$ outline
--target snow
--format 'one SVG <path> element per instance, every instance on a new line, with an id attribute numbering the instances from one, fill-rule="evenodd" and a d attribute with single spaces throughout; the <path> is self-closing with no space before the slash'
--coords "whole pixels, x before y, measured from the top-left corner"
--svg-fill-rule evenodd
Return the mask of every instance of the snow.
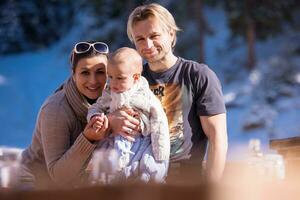
<path id="1" fill-rule="evenodd" d="M 2 85 L 6 84 L 6 78 L 2 75 L 0 73 L 0 85 Z"/>
<path id="2" fill-rule="evenodd" d="M 299 73 L 295 75 L 295 81 L 300 84 L 300 73 Z"/>
<path id="3" fill-rule="evenodd" d="M 260 139 L 263 151 L 269 152 L 268 144 L 270 139 L 296 136 L 300 134 L 300 78 L 299 55 L 288 56 L 293 49 L 297 48 L 295 41 L 299 41 L 297 34 L 291 33 L 267 40 L 256 44 L 258 60 L 257 68 L 251 72 L 245 71 L 244 66 L 246 52 L 245 43 L 237 38 L 234 43 L 228 43 L 230 32 L 226 25 L 224 12 L 218 9 L 207 8 L 205 12 L 209 23 L 213 27 L 215 34 L 206 37 L 206 57 L 208 65 L 216 72 L 222 83 L 227 109 L 227 113 L 229 141 L 229 159 L 239 158 L 247 152 L 249 140 L 255 138 Z M 39 108 L 47 96 L 51 94 L 70 74 L 69 53 L 73 45 L 77 42 L 88 37 L 86 29 L 92 25 L 92 20 L 90 16 L 80 13 L 77 17 L 76 26 L 60 41 L 48 48 L 38 51 L 4 56 L 0 56 L 0 122 L 0 146 L 24 148 L 30 144 L 35 122 Z M 191 24 L 186 26 L 185 35 L 178 38 L 178 46 L 181 40 L 187 40 L 195 27 Z M 109 33 L 112 28 L 118 26 L 118 20 L 107 23 L 106 28 L 101 29 L 101 34 Z M 278 82 L 278 79 L 283 78 L 282 72 L 291 83 Z M 283 71 L 289 67 L 293 71 Z M 248 126 L 255 128 L 244 129 Z M 91 31 L 91 35 L 96 33 Z"/>

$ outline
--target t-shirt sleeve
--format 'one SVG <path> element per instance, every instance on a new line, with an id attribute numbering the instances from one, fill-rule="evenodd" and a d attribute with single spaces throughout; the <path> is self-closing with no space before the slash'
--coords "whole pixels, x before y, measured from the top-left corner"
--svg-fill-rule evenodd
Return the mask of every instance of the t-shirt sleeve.
<path id="1" fill-rule="evenodd" d="M 197 112 L 198 116 L 206 116 L 218 114 L 223 113 L 227 112 L 226 111 L 222 89 L 221 84 L 218 78 L 214 72 L 205 65 L 199 65 L 194 71 L 193 79 L 194 100 L 196 104 Z"/>

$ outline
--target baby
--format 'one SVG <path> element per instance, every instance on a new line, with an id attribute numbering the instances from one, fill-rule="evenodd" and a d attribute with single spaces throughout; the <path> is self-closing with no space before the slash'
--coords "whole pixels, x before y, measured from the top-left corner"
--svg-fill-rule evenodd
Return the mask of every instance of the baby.
<path id="1" fill-rule="evenodd" d="M 167 174 L 169 161 L 170 149 L 170 142 L 168 124 L 166 115 L 159 100 L 154 95 L 150 89 L 147 80 L 141 76 L 142 68 L 142 58 L 134 49 L 123 47 L 109 55 L 107 68 L 108 76 L 108 86 L 103 92 L 102 96 L 98 98 L 97 102 L 90 107 L 87 116 L 88 121 L 95 116 L 100 121 L 95 128 L 101 128 L 102 121 L 105 113 L 112 112 L 119 109 L 126 108 L 131 108 L 140 114 L 134 117 L 139 118 L 141 122 L 141 127 L 142 131 L 140 135 L 136 135 L 133 142 L 126 139 L 120 135 L 113 136 L 113 148 L 119 152 L 119 164 L 118 177 L 122 180 L 126 180 L 130 179 L 139 180 L 146 182 L 152 181 L 157 182 L 163 182 Z"/>

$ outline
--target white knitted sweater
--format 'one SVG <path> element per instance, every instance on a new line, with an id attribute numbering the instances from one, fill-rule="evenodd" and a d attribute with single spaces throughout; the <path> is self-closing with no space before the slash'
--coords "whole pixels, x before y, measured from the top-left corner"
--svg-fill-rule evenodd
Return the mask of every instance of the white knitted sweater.
<path id="1" fill-rule="evenodd" d="M 142 133 L 144 136 L 151 135 L 151 139 L 153 152 L 155 159 L 159 161 L 162 160 L 168 160 L 170 155 L 170 140 L 169 135 L 168 122 L 167 117 L 160 102 L 156 96 L 152 92 L 149 87 L 147 80 L 142 76 L 141 79 L 129 90 L 125 92 L 121 93 L 115 93 L 111 91 L 108 87 L 104 90 L 102 96 L 98 98 L 97 102 L 90 107 L 88 111 L 87 120 L 89 121 L 92 116 L 102 113 L 112 112 L 118 109 L 126 107 L 127 108 L 132 108 L 139 112 L 142 121 L 144 125 L 144 128 Z"/>

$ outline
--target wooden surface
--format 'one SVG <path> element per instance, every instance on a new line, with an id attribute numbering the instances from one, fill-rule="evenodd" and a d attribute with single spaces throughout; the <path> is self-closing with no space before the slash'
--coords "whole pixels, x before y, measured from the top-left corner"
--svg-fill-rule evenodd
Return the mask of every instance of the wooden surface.
<path id="1" fill-rule="evenodd" d="M 281 200 L 286 199 L 291 200 L 300 198 L 300 137 L 280 139 L 270 141 L 270 147 L 275 150 L 284 157 L 286 169 L 286 179 L 283 181 L 269 181 L 262 183 L 258 176 L 247 176 L 247 168 L 243 167 L 240 163 L 227 163 L 227 167 L 225 173 L 224 184 L 221 186 L 201 184 L 194 184 L 182 182 L 181 184 L 167 184 L 163 185 L 149 184 L 134 184 L 107 186 L 96 186 L 73 189 L 58 190 L 20 191 L 8 189 L 0 189 L 0 200 L 88 200 L 112 200 L 116 199 L 121 200 L 205 200 L 235 200 L 239 199 L 248 200 L 264 200 L 268 199 L 277 200 Z"/>
<path id="2" fill-rule="evenodd" d="M 276 182 L 271 184 L 268 182 L 264 184 L 257 182 L 248 182 L 250 181 L 236 182 L 233 181 L 231 184 L 218 185 L 210 186 L 201 184 L 197 185 L 136 185 L 110 186 L 100 186 L 85 188 L 81 188 L 69 190 L 27 191 L 0 190 L 0 199 L 3 200 L 103 200 L 172 200 L 269 200 L 299 200 L 300 193 L 299 192 L 299 185 L 291 185 L 284 182 Z"/>
<path id="3" fill-rule="evenodd" d="M 289 181 L 296 182 L 300 182 L 300 137 L 293 137 L 291 138 L 286 138 L 282 139 L 270 140 L 270 148 L 276 150 L 277 152 L 283 156 L 285 164 L 285 171 L 286 179 Z"/>
<path id="4" fill-rule="evenodd" d="M 98 186 L 83 188 L 63 190 L 26 191 L 4 190 L 2 189 L 0 192 L 0 199 L 3 200 L 70 200 L 111 200 L 115 199 L 122 200 L 175 200 L 179 199 L 188 200 L 199 199 L 208 200 L 212 199 L 209 196 L 211 191 L 209 187 L 204 185 L 183 185 L 179 186 L 171 185 L 155 185 L 149 184 L 147 185 L 132 185 Z"/>
<path id="5" fill-rule="evenodd" d="M 289 138 L 277 139 L 270 140 L 269 144 L 271 149 L 276 149 L 274 150 L 279 149 L 290 148 L 299 146 L 300 148 L 300 137 L 293 137 Z"/>

